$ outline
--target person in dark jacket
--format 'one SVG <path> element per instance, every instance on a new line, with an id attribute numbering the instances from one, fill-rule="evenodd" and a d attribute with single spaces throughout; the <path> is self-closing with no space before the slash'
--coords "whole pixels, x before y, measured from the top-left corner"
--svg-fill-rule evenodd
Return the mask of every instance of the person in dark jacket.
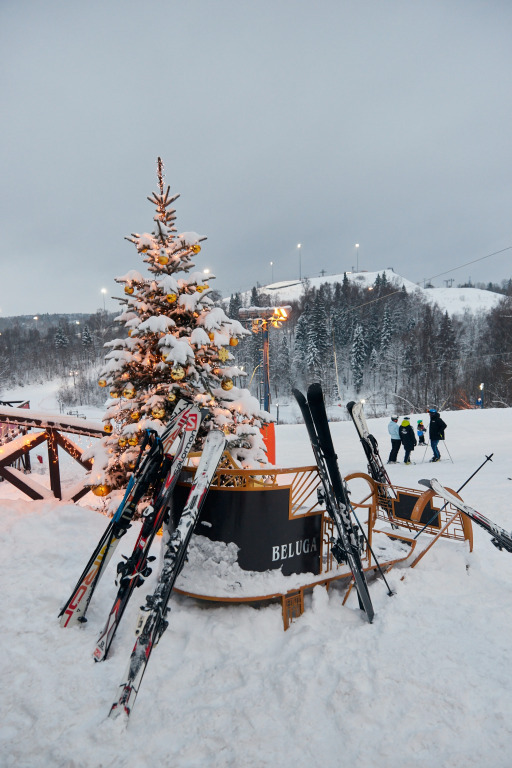
<path id="1" fill-rule="evenodd" d="M 445 439 L 445 430 L 447 427 L 446 423 L 442 420 L 436 408 L 431 408 L 429 411 L 430 418 L 429 433 L 430 442 L 433 452 L 432 462 L 437 462 L 441 458 L 438 446 L 439 441 Z"/>
<path id="2" fill-rule="evenodd" d="M 417 444 L 416 435 L 415 437 L 414 431 L 410 423 L 409 417 L 404 417 L 399 429 L 400 437 L 405 452 L 404 461 L 405 464 L 411 464 L 410 457 L 411 452 L 412 452 Z"/>

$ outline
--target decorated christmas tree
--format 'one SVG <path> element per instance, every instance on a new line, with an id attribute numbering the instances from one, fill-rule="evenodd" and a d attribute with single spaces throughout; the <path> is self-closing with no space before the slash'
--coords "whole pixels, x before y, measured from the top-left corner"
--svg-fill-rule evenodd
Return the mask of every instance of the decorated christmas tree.
<path id="1" fill-rule="evenodd" d="M 105 436 L 94 451 L 94 467 L 90 474 L 90 484 L 99 496 L 126 485 L 139 453 L 141 441 L 148 427 L 161 434 L 180 397 L 209 410 L 211 418 L 203 420 L 197 446 L 199 451 L 209 428 L 221 428 L 227 436 L 227 450 L 245 468 L 267 463 L 260 425 L 270 419 L 247 389 L 238 388 L 234 382 L 245 374 L 235 366 L 231 351 L 248 332 L 237 320 L 229 319 L 224 310 L 210 299 L 204 271 L 194 271 L 192 260 L 201 250 L 200 242 L 206 239 L 193 232 L 177 234 L 173 204 L 179 195 L 170 196 L 169 187 L 165 188 L 162 161 L 158 158 L 158 192 L 147 198 L 156 208 L 152 233 L 133 234 L 126 239 L 133 243 L 146 265 L 144 272 L 133 269 L 115 280 L 124 286 L 123 310 L 118 319 L 125 331 L 123 336 L 105 344 L 109 349 L 99 383 L 110 393 L 104 418 Z M 208 282 L 215 277 L 208 274 Z"/>

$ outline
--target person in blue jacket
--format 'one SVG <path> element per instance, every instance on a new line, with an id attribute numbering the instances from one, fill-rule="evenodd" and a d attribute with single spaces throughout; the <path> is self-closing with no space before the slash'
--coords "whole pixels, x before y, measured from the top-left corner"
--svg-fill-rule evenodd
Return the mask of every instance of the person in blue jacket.
<path id="1" fill-rule="evenodd" d="M 387 464 L 396 464 L 399 450 L 402 442 L 400 436 L 398 421 L 398 416 L 393 414 L 387 428 L 391 438 L 391 449 Z"/>

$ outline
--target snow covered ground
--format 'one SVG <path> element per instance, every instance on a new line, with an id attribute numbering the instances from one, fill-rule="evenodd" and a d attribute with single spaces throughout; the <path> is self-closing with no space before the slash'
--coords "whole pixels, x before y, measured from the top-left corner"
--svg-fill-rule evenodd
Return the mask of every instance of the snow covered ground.
<path id="1" fill-rule="evenodd" d="M 99 586 L 84 627 L 62 630 L 56 616 L 106 525 L 106 518 L 86 505 L 27 500 L 5 482 L 0 484 L 1 610 L 2 717 L 0 721 L 0 766 L 23 768 L 87 768 L 129 766 L 284 768 L 336 767 L 424 768 L 485 766 L 509 768 L 512 743 L 511 652 L 512 556 L 494 549 L 487 534 L 476 527 L 474 552 L 470 554 L 465 544 L 440 541 L 413 570 L 396 568 L 388 575 L 396 596 L 389 598 L 380 580 L 369 587 L 377 614 L 372 625 L 366 624 L 353 593 L 344 607 L 339 591 L 318 588 L 308 597 L 306 613 L 284 634 L 279 603 L 263 606 L 208 604 L 174 595 L 170 625 L 153 654 L 128 726 L 107 718 L 134 643 L 134 623 L 145 593 L 153 587 L 154 574 L 129 604 L 108 660 L 96 665 L 90 655 L 115 593 L 112 565 Z M 510 498 L 512 469 L 510 457 L 511 412 L 507 409 L 445 413 L 450 459 L 434 464 L 422 463 L 423 449 L 413 452 L 417 465 L 389 467 L 393 482 L 417 488 L 419 478 L 435 476 L 456 490 L 491 451 L 495 456 L 461 493 L 465 500 L 502 526 L 511 530 Z M 313 463 L 303 425 L 277 426 L 278 462 L 285 467 Z M 366 471 L 362 450 L 350 422 L 337 422 L 331 427 L 343 472 Z M 369 420 L 384 457 L 388 452 L 387 418 Z M 119 548 L 128 555 L 137 533 L 135 524 Z"/>
<path id="2" fill-rule="evenodd" d="M 480 311 L 488 312 L 496 306 L 503 298 L 501 294 L 476 288 L 441 287 L 425 289 L 389 269 L 378 272 L 353 272 L 347 273 L 348 279 L 360 287 L 371 289 L 378 275 L 386 274 L 387 280 L 399 290 L 404 286 L 408 293 L 419 295 L 431 303 L 437 304 L 443 313 L 447 311 L 451 315 L 461 314 L 465 312 L 476 313 Z M 288 280 L 264 286 L 260 290 L 270 295 L 275 304 L 299 300 L 303 294 L 304 286 L 300 280 Z M 318 289 L 323 283 L 342 283 L 344 275 L 340 274 L 309 278 L 309 284 Z M 250 292 L 246 292 L 245 297 L 250 300 Z"/>

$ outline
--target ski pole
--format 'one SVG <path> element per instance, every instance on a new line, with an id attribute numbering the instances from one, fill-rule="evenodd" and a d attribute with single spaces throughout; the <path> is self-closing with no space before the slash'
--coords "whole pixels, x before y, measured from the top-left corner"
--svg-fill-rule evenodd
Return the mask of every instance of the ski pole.
<path id="1" fill-rule="evenodd" d="M 388 590 L 388 596 L 392 596 L 395 594 L 391 589 L 386 579 L 383 571 L 371 546 L 368 538 L 361 523 L 360 522 L 351 503 L 349 503 L 350 509 L 361 531 L 367 545 L 373 557 L 379 571 L 385 583 Z"/>
<path id="2" fill-rule="evenodd" d="M 426 443 L 424 452 L 421 463 L 424 463 L 425 458 L 427 450 L 430 444 Z"/>
<path id="3" fill-rule="evenodd" d="M 488 461 L 492 461 L 493 453 L 491 453 L 485 460 L 472 474 L 459 488 L 457 491 L 458 494 L 469 482 L 483 467 Z M 427 522 L 414 538 L 414 540 L 418 538 L 421 533 L 430 525 L 440 512 L 442 512 L 447 507 L 448 501 L 440 509 L 440 510 L 435 512 L 431 519 Z"/>
<path id="4" fill-rule="evenodd" d="M 444 441 L 444 447 L 445 447 L 448 454 L 452 463 L 454 463 L 448 448 L 446 441 Z"/>

